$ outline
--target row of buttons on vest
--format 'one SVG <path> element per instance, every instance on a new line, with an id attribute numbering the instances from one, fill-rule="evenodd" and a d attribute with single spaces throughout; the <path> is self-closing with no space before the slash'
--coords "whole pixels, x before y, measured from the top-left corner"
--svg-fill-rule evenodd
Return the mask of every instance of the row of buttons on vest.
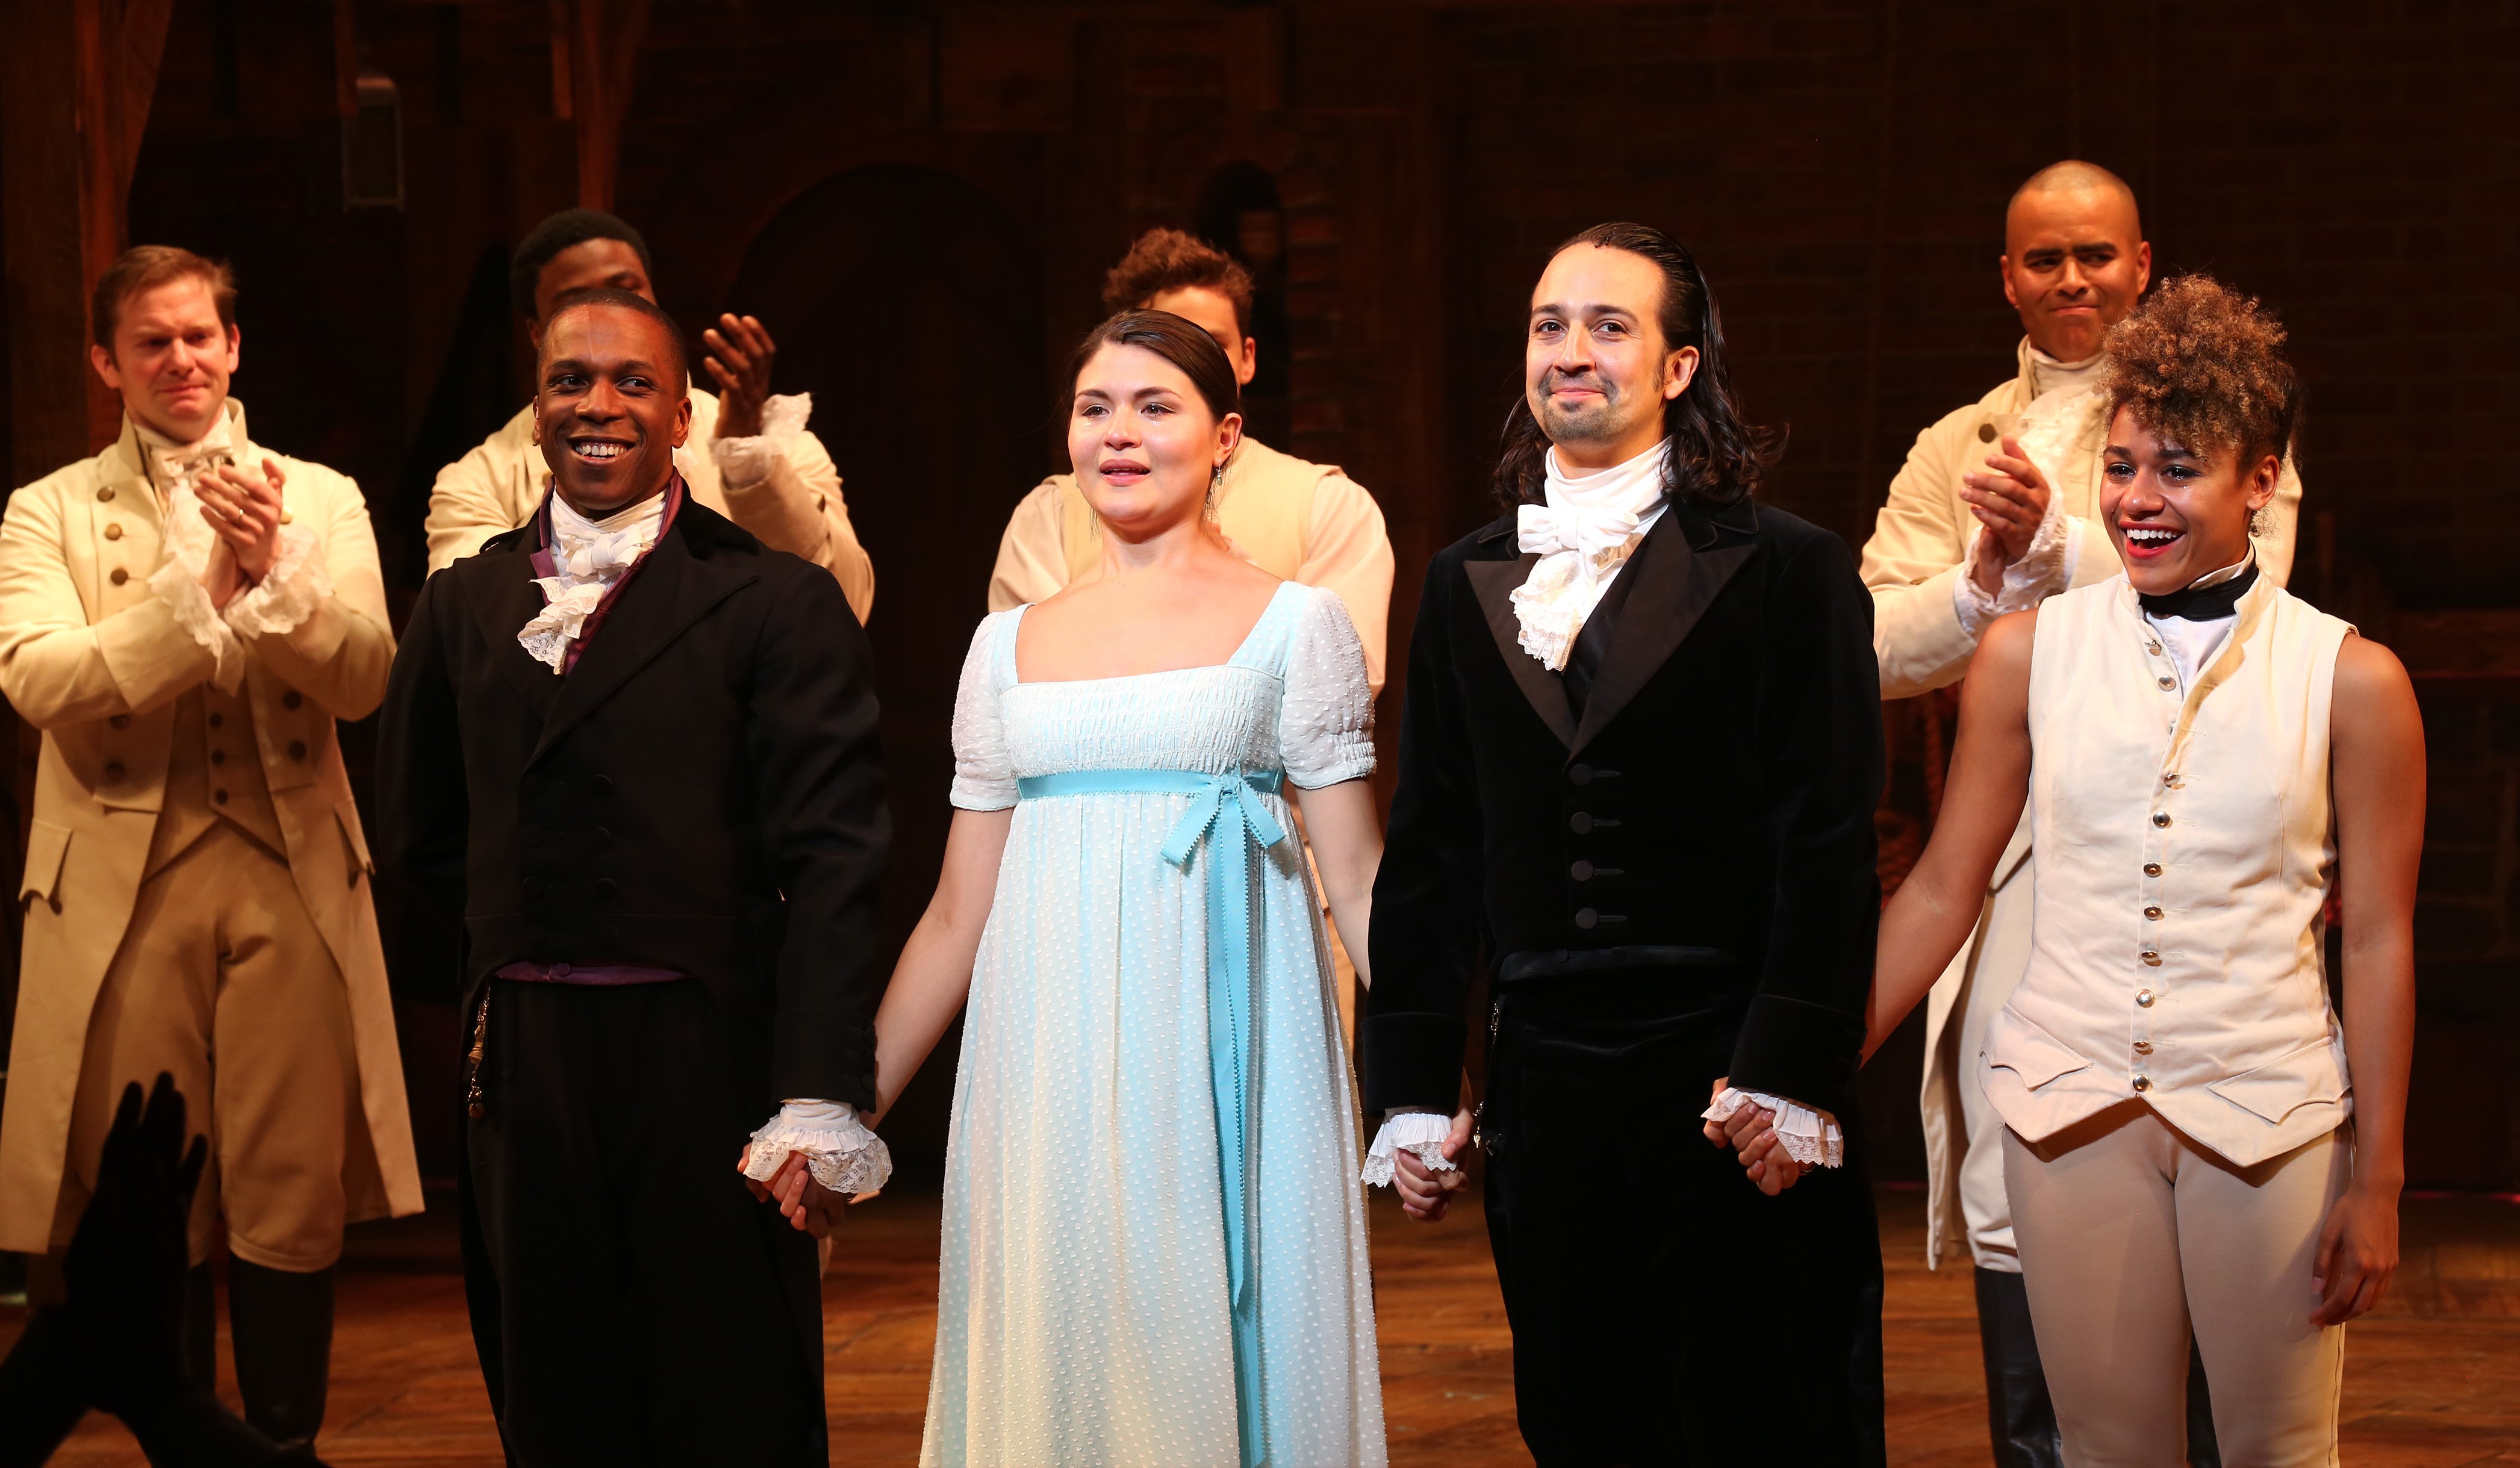
<path id="1" fill-rule="evenodd" d="M 1579 763 L 1568 767 L 1566 774 L 1569 784 L 1580 788 L 1620 778 L 1621 772 Z M 1597 907 L 1587 906 L 1576 910 L 1571 918 L 1578 930 L 1592 931 L 1601 925 L 1625 923 L 1627 915 L 1600 912 Z M 1616 829 L 1622 822 L 1578 810 L 1569 817 L 1569 828 L 1576 836 L 1588 835 L 1597 829 Z M 1623 869 L 1599 867 L 1588 860 L 1578 859 L 1569 866 L 1569 877 L 1578 883 L 1624 875 Z"/>
<path id="2" fill-rule="evenodd" d="M 102 774 L 108 783 L 116 783 L 127 778 L 127 768 L 120 760 L 109 759 L 103 767 Z M 309 747 L 303 739 L 289 742 L 286 751 L 289 760 L 301 763 L 309 757 Z M 285 692 L 282 701 L 284 707 L 292 711 L 302 707 L 303 695 L 294 690 Z M 132 716 L 125 712 L 108 716 L 109 729 L 118 731 L 128 728 Z M 223 728 L 224 715 L 212 711 L 206 718 L 207 726 L 214 731 Z M 213 765 L 224 765 L 226 757 L 223 750 L 212 750 L 209 758 Z M 223 804 L 226 798 L 224 791 L 213 791 L 213 800 Z"/>

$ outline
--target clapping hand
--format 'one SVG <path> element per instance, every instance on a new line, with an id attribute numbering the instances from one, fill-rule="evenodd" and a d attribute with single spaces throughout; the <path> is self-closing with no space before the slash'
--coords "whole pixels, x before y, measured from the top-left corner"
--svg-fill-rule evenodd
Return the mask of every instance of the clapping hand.
<path id="1" fill-rule="evenodd" d="M 278 529 L 287 516 L 284 505 L 285 475 L 274 459 L 264 458 L 260 477 L 240 470 L 232 465 L 221 465 L 194 481 L 202 515 L 217 536 L 204 576 L 204 588 L 214 604 L 222 608 L 247 587 L 259 583 L 270 571 L 278 556 Z"/>
<path id="2" fill-rule="evenodd" d="M 2017 438 L 2008 434 L 2002 439 L 2001 452 L 1986 459 L 1987 472 L 1963 474 L 1960 496 L 1982 527 L 1971 560 L 1970 574 L 1990 596 L 2000 591 L 2004 569 L 2024 556 L 2046 514 L 2051 493 L 2048 479 L 2022 450 Z"/>
<path id="3" fill-rule="evenodd" d="M 1724 1122 L 1705 1120 L 1701 1130 L 1714 1146 L 1733 1146 L 1750 1181 L 1769 1197 L 1778 1195 L 1797 1181 L 1805 1168 L 1788 1154 L 1773 1129 L 1774 1113 L 1756 1105 L 1741 1105 Z M 1711 1086 L 1710 1098 L 1720 1095 L 1729 1087 L 1729 1077 L 1718 1077 Z"/>
<path id="4" fill-rule="evenodd" d="M 770 391 L 776 347 L 772 337 L 756 317 L 726 314 L 721 315 L 719 326 L 702 333 L 709 354 L 703 363 L 722 393 L 715 434 L 718 438 L 753 437 L 763 430 L 762 409 Z"/>

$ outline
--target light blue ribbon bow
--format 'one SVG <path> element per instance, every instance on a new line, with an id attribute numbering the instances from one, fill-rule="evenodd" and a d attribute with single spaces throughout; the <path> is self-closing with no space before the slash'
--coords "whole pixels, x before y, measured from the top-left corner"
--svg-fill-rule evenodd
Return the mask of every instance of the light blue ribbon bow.
<path id="1" fill-rule="evenodd" d="M 1018 779 L 1019 798 L 1114 793 L 1186 793 L 1194 797 L 1160 848 L 1162 860 L 1186 870 L 1199 843 L 1213 836 L 1206 887 L 1208 1036 L 1222 1177 L 1241 1458 L 1244 1468 L 1256 1468 L 1267 1459 L 1260 1416 L 1259 1339 L 1249 1220 L 1250 1070 L 1255 919 L 1250 860 L 1254 846 L 1267 851 L 1287 838 L 1259 796 L 1281 791 L 1284 772 L 1245 773 L 1217 774 L 1171 770 L 1076 771 Z"/>

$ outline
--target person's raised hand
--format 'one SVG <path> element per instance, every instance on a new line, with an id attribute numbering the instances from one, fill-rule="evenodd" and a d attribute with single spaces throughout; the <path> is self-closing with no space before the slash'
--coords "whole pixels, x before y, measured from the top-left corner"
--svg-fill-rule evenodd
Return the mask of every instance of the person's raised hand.
<path id="1" fill-rule="evenodd" d="M 2313 1285 L 2320 1300 L 2309 1319 L 2314 1326 L 2341 1325 L 2371 1311 L 2384 1296 L 2399 1262 L 2399 1223 L 2396 1193 L 2350 1185 L 2334 1204 L 2323 1225 L 2313 1267 Z"/>
<path id="2" fill-rule="evenodd" d="M 763 426 L 762 407 L 769 396 L 777 348 L 770 334 L 756 317 L 722 314 L 718 327 L 705 330 L 702 336 L 708 352 L 703 364 L 720 388 L 720 410 L 715 429 L 717 438 L 750 437 L 761 433 Z"/>
<path id="3" fill-rule="evenodd" d="M 277 559 L 279 527 L 283 523 L 285 475 L 275 460 L 264 458 L 260 476 L 242 471 L 232 465 L 221 465 L 194 481 L 203 517 L 230 553 L 244 584 L 259 583 Z M 213 591 L 213 601 L 223 605 L 223 600 Z"/>
<path id="4" fill-rule="evenodd" d="M 1963 474 L 1960 496 L 1982 528 L 1971 556 L 1970 574 L 1990 596 L 2000 590 L 2004 569 L 2024 556 L 2046 513 L 2052 490 L 2043 471 L 2023 452 L 2016 436 L 2005 435 L 2001 442 L 2001 451 L 1986 459 L 1986 471 Z"/>
<path id="5" fill-rule="evenodd" d="M 1438 1223 L 1448 1215 L 1452 1195 L 1466 1186 L 1467 1175 L 1460 1166 L 1460 1157 L 1467 1150 L 1472 1129 L 1472 1112 L 1466 1105 L 1457 1113 L 1442 1148 L 1444 1157 L 1456 1165 L 1450 1170 L 1436 1170 L 1414 1152 L 1402 1149 L 1394 1159 L 1393 1184 L 1408 1217 L 1423 1223 Z"/>
<path id="6" fill-rule="evenodd" d="M 103 1149 L 96 1187 L 64 1259 L 67 1333 L 92 1401 L 109 1411 L 126 1415 L 171 1396 L 184 1380 L 180 1340 L 188 1264 L 191 1204 L 207 1160 L 207 1137 L 194 1137 L 187 1149 L 186 1104 L 170 1074 L 160 1072 L 144 1107 L 139 1083 L 126 1085 Z"/>

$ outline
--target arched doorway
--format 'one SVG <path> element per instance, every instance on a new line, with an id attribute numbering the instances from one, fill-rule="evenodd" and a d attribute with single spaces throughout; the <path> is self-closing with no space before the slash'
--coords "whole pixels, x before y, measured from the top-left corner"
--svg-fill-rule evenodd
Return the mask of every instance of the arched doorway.
<path id="1" fill-rule="evenodd" d="M 814 394 L 813 427 L 839 466 L 851 517 L 876 565 L 877 597 L 868 630 L 875 648 L 895 843 L 884 896 L 887 965 L 921 913 L 939 869 L 950 814 L 951 718 L 961 663 L 981 615 L 1000 535 L 1014 505 L 1047 472 L 1039 262 L 1022 227 L 969 183 L 931 168 L 884 165 L 844 172 L 801 194 L 765 227 L 749 248 L 729 303 L 759 317 L 780 344 L 775 388 Z M 907 1164 L 942 1157 L 955 1040 L 950 1036 L 884 1128 L 891 1145 Z"/>
<path id="2" fill-rule="evenodd" d="M 1248 428 L 1261 441 L 1284 448 L 1292 431 L 1288 385 L 1292 344 L 1287 305 L 1285 268 L 1286 217 L 1276 179 L 1252 161 L 1237 160 L 1215 170 L 1201 185 L 1195 214 L 1195 231 L 1208 242 L 1238 258 L 1253 277 L 1253 304 L 1249 331 L 1257 345 L 1256 373 L 1243 394 Z"/>

